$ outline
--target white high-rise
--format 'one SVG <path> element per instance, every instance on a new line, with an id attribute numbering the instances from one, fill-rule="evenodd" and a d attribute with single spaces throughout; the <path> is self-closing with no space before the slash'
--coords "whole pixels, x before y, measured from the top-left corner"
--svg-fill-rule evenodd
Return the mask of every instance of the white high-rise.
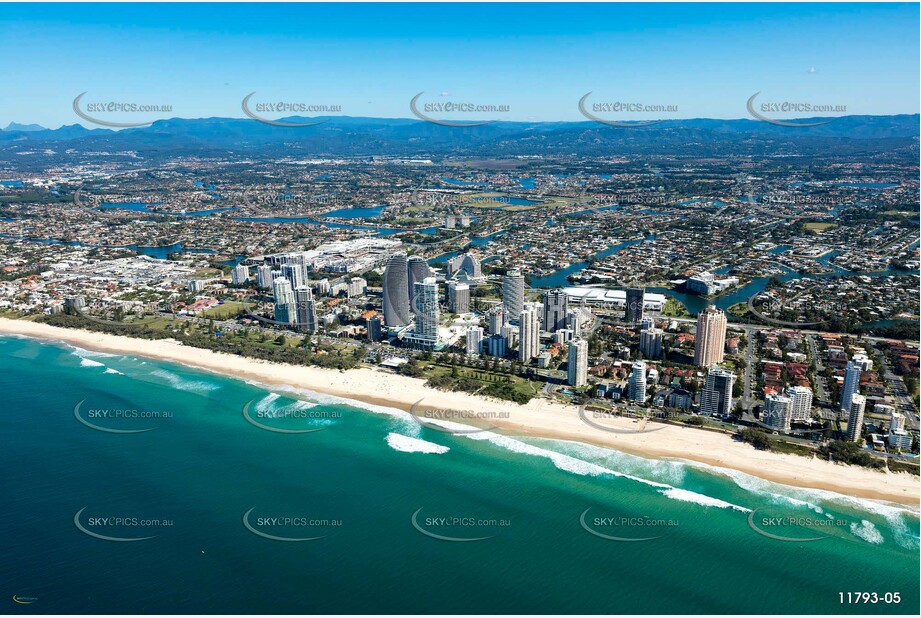
<path id="1" fill-rule="evenodd" d="M 641 402 L 645 401 L 646 395 L 646 364 L 641 361 L 637 361 L 632 364 L 632 372 L 629 381 L 629 399 L 632 401 Z"/>
<path id="2" fill-rule="evenodd" d="M 263 288 L 268 288 L 272 287 L 272 268 L 268 265 L 259 265 L 256 270 L 256 278 L 257 286 Z"/>
<path id="3" fill-rule="evenodd" d="M 484 332 L 482 328 L 477 326 L 478 327 L 468 327 L 466 335 L 466 353 L 468 356 L 472 356 L 480 354 Z"/>
<path id="4" fill-rule="evenodd" d="M 275 321 L 284 324 L 296 324 L 295 297 L 290 282 L 285 278 L 281 277 L 273 280 L 274 309 Z"/>
<path id="5" fill-rule="evenodd" d="M 490 335 L 500 334 L 501 330 L 505 323 L 505 314 L 501 305 L 499 305 L 490 310 L 488 314 L 488 331 Z"/>
<path id="6" fill-rule="evenodd" d="M 239 264 L 233 268 L 231 275 L 232 284 L 241 284 L 245 283 L 249 281 L 249 269 L 246 265 Z"/>
<path id="7" fill-rule="evenodd" d="M 881 403 L 876 403 L 874 406 L 874 411 L 876 415 L 884 416 L 887 415 L 892 416 L 896 411 L 894 407 L 890 405 Z"/>
<path id="8" fill-rule="evenodd" d="M 769 427 L 778 431 L 789 432 L 791 427 L 793 400 L 789 397 L 774 394 L 770 394 L 765 397 L 762 418 L 762 422 Z"/>
<path id="9" fill-rule="evenodd" d="M 581 338 L 581 312 L 575 308 L 569 308 L 566 313 L 566 322 L 565 327 L 573 332 L 573 338 Z"/>
<path id="10" fill-rule="evenodd" d="M 520 332 L 519 345 L 519 360 L 524 363 L 528 362 L 533 358 L 537 356 L 539 351 L 539 337 L 540 329 L 538 316 L 538 312 L 532 309 L 524 310 L 519 313 L 519 328 Z"/>
<path id="11" fill-rule="evenodd" d="M 661 329 L 651 328 L 640 331 L 640 339 L 639 350 L 645 358 L 654 359 L 659 357 L 662 353 L 663 338 L 664 334 Z"/>
<path id="12" fill-rule="evenodd" d="M 352 298 L 364 295 L 367 288 L 367 280 L 360 277 L 354 277 L 349 280 L 348 287 L 348 296 Z"/>
<path id="13" fill-rule="evenodd" d="M 850 400 L 850 407 L 848 413 L 847 440 L 855 442 L 861 439 L 865 406 L 866 401 L 865 397 L 859 394 L 853 394 Z"/>
<path id="14" fill-rule="evenodd" d="M 905 431 L 905 417 L 902 413 L 897 412 L 890 406 L 882 406 L 878 403 L 874 409 L 878 413 L 881 407 L 891 408 L 888 441 L 890 448 L 897 450 L 909 450 L 913 442 L 913 436 L 909 433 Z"/>
<path id="15" fill-rule="evenodd" d="M 813 393 L 810 388 L 803 386 L 793 386 L 786 390 L 787 396 L 791 399 L 792 405 L 792 411 L 791 415 L 792 421 L 802 422 L 809 421 L 812 417 L 812 407 Z"/>
<path id="16" fill-rule="evenodd" d="M 502 287 L 502 305 L 506 315 L 513 317 L 520 315 L 524 307 L 524 278 L 521 272 L 516 269 L 508 271 L 503 278 Z"/>
<path id="17" fill-rule="evenodd" d="M 508 348 L 514 348 L 518 346 L 520 330 L 519 326 L 507 324 L 500 329 L 500 335 L 506 340 Z"/>
<path id="18" fill-rule="evenodd" d="M 420 281 L 414 282 L 414 292 L 412 298 L 412 311 L 414 315 L 415 337 L 433 342 L 437 341 L 439 317 L 438 290 L 436 279 L 432 276 Z"/>
<path id="19" fill-rule="evenodd" d="M 587 382 L 588 354 L 588 342 L 584 340 L 575 340 L 568 343 L 568 384 L 572 386 L 579 387 L 584 386 Z"/>
<path id="20" fill-rule="evenodd" d="M 859 364 L 849 360 L 846 366 L 843 386 L 841 391 L 840 410 L 844 412 L 849 412 L 851 408 L 851 400 L 852 396 L 858 393 L 861 375 L 861 368 Z"/>
<path id="21" fill-rule="evenodd" d="M 890 416 L 890 424 L 889 428 L 890 432 L 899 432 L 904 431 L 905 425 L 905 416 L 898 412 L 893 411 Z"/>
<path id="22" fill-rule="evenodd" d="M 446 286 L 446 290 L 447 302 L 449 311 L 458 314 L 470 313 L 470 289 L 469 285 L 463 283 L 449 282 Z"/>
<path id="23" fill-rule="evenodd" d="M 570 329 L 560 329 L 554 333 L 553 338 L 554 343 L 567 343 L 575 338 L 573 331 Z"/>
<path id="24" fill-rule="evenodd" d="M 293 264 L 282 264 L 280 268 L 282 276 L 290 282 L 292 289 L 297 289 L 306 285 L 306 281 L 304 275 L 304 270 L 300 265 L 291 263 Z"/>
<path id="25" fill-rule="evenodd" d="M 873 370 L 873 362 L 867 355 L 865 351 L 861 351 L 854 354 L 851 360 L 860 367 L 862 371 L 867 372 Z"/>

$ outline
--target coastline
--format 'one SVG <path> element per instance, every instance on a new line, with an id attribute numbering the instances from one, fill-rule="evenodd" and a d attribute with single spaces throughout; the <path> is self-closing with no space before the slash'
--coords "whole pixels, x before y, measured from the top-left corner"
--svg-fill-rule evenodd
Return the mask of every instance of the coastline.
<path id="1" fill-rule="evenodd" d="M 579 418 L 578 408 L 536 399 L 523 406 L 511 402 L 491 400 L 465 393 L 445 392 L 426 387 L 423 380 L 376 369 L 364 368 L 342 371 L 306 366 L 289 365 L 226 354 L 183 345 L 173 340 L 148 340 L 51 326 L 30 321 L 0 318 L 0 333 L 68 343 L 86 349 L 173 362 L 223 375 L 268 384 L 302 388 L 347 399 L 409 411 L 414 404 L 423 401 L 426 407 L 460 410 L 487 411 L 493 415 L 488 422 L 510 434 L 574 441 L 605 447 L 644 457 L 677 459 L 740 472 L 769 481 L 795 487 L 823 490 L 860 498 L 887 501 L 917 507 L 921 498 L 921 487 L 916 477 L 907 473 L 883 472 L 794 455 L 759 451 L 722 433 L 681 426 L 652 424 L 653 432 L 627 434 L 609 432 L 594 428 Z M 636 430 L 637 422 L 631 419 L 604 420 L 605 426 Z"/>

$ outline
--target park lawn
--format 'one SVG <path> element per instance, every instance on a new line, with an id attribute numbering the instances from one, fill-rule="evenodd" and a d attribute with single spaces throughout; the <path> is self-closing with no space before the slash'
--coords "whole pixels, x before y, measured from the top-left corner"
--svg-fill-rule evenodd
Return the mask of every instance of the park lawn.
<path id="1" fill-rule="evenodd" d="M 542 382 L 533 382 L 521 377 L 503 373 L 498 373 L 475 368 L 464 367 L 457 365 L 458 377 L 466 377 L 475 379 L 485 385 L 495 382 L 497 383 L 504 382 L 506 378 L 510 378 L 515 391 L 534 397 L 538 395 Z M 433 377 L 438 377 L 450 375 L 452 367 L 437 364 L 433 361 L 419 361 L 424 366 L 432 365 L 431 369 L 425 369 L 422 377 L 426 379 Z"/>
<path id="2" fill-rule="evenodd" d="M 202 312 L 199 317 L 207 319 L 227 319 L 236 316 L 242 312 L 244 308 L 242 302 L 236 301 L 229 301 Z"/>
<path id="3" fill-rule="evenodd" d="M 820 222 L 810 222 L 804 224 L 804 229 L 817 233 L 821 233 L 838 227 L 837 224 Z"/>

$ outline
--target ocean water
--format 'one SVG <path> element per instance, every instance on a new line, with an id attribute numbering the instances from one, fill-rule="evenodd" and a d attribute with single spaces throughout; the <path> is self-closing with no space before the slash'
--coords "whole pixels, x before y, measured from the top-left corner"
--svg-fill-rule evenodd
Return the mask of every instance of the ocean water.
<path id="1" fill-rule="evenodd" d="M 457 435 L 422 426 L 404 412 L 342 401 L 305 390 L 267 387 L 162 362 L 93 352 L 16 337 L 0 337 L 0 456 L 3 515 L 0 519 L 0 576 L 9 613 L 492 613 L 918 613 L 919 525 L 917 509 L 772 484 L 749 476 L 680 461 L 651 460 L 578 443 L 481 433 Z M 877 592 L 877 604 L 840 604 L 840 592 Z M 885 594 L 898 592 L 900 603 L 884 603 Z M 776 524 L 780 517 L 797 518 L 795 525 Z"/>

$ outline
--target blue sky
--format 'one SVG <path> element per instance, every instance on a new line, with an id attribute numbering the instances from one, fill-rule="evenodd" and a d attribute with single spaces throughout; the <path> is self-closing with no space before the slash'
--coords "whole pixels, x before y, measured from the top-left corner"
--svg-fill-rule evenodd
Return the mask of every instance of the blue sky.
<path id="1" fill-rule="evenodd" d="M 339 105 L 346 116 L 410 117 L 409 100 L 422 90 L 426 102 L 450 101 L 509 106 L 510 112 L 491 116 L 506 120 L 583 120 L 576 103 L 591 90 L 591 101 L 623 101 L 677 106 L 678 112 L 652 116 L 674 118 L 747 118 L 746 99 L 761 90 L 761 100 L 846 105 L 848 114 L 918 113 L 919 107 L 919 8 L 917 4 L 816 4 L 305 4 L 27 4 L 5 4 L 0 11 L 1 127 L 12 121 L 56 127 L 79 122 L 71 107 L 74 97 L 86 90 L 85 101 L 172 105 L 172 113 L 156 117 L 242 117 L 241 98 L 256 90 L 254 100 Z"/>

